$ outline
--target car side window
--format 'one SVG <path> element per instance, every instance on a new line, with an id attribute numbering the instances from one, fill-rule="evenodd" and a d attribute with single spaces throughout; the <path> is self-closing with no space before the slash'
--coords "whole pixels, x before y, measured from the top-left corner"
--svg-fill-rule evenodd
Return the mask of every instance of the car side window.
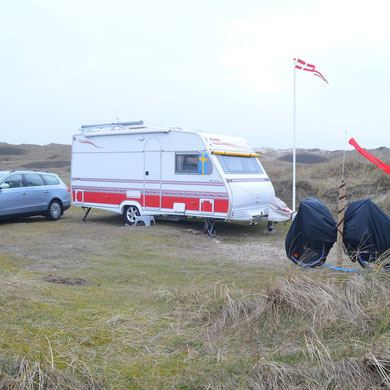
<path id="1" fill-rule="evenodd" d="M 5 183 L 9 185 L 9 188 L 19 188 L 24 186 L 22 174 L 16 174 L 8 177 L 2 182 Z"/>
<path id="2" fill-rule="evenodd" d="M 43 180 L 39 174 L 25 174 L 25 178 L 27 183 L 27 186 L 43 186 L 44 184 Z"/>
<path id="3" fill-rule="evenodd" d="M 58 185 L 59 183 L 58 179 L 55 176 L 51 175 L 42 175 L 47 185 Z"/>

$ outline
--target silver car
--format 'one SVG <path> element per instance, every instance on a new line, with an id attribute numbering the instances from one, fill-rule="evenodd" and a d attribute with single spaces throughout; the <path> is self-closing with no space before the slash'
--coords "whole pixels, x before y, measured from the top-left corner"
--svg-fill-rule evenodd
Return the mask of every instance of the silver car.
<path id="1" fill-rule="evenodd" d="M 63 182 L 57 174 L 45 171 L 33 171 L 15 170 L 13 171 L 0 171 L 0 218 L 33 216 L 36 215 L 43 215 L 49 220 L 54 221 L 59 219 L 65 210 L 69 208 L 71 204 L 69 189 Z"/>

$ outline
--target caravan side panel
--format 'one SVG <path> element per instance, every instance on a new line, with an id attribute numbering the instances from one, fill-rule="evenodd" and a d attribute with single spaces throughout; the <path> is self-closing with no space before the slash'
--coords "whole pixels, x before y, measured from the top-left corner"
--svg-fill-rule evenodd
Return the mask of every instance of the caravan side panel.
<path id="1" fill-rule="evenodd" d="M 73 138 L 72 153 L 72 172 L 71 177 L 73 202 L 75 206 L 93 207 L 107 209 L 120 213 L 119 205 L 127 199 L 143 205 L 142 193 L 143 189 L 143 150 L 137 143 L 136 137 L 132 135 L 106 136 L 87 137 L 80 135 Z"/>
<path id="2" fill-rule="evenodd" d="M 121 213 L 125 204 L 135 204 L 140 210 L 141 214 L 150 215 L 168 214 L 181 215 L 204 216 L 226 219 L 229 208 L 229 198 L 225 184 L 218 171 L 213 165 L 203 141 L 197 134 L 171 131 L 171 132 L 148 134 L 129 134 L 107 135 L 88 137 L 82 134 L 75 136 L 73 140 L 72 157 L 72 189 L 73 203 L 77 206 L 101 208 Z M 199 153 L 212 169 L 209 174 L 203 171 L 189 173 L 177 171 L 178 156 L 187 154 L 198 158 Z"/>

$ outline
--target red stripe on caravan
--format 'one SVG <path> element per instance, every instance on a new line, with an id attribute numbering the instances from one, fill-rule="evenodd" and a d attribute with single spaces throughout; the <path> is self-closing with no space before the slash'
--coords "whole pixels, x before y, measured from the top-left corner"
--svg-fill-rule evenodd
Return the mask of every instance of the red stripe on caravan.
<path id="1" fill-rule="evenodd" d="M 199 199 L 195 198 L 183 198 L 167 197 L 163 197 L 162 200 L 162 208 L 173 209 L 174 207 L 174 203 L 185 203 L 185 209 L 187 210 L 191 210 L 198 211 L 199 209 Z"/>
<path id="2" fill-rule="evenodd" d="M 185 203 L 185 210 L 190 211 L 199 211 L 200 207 L 200 199 L 196 198 L 170 197 L 164 196 L 161 200 L 161 208 L 165 209 L 169 209 L 173 210 L 174 206 L 174 203 Z M 229 206 L 229 201 L 226 199 L 214 199 L 214 212 L 223 213 L 227 213 Z M 146 207 L 159 207 L 160 200 L 159 196 L 147 195 L 146 198 Z M 210 202 L 212 201 L 210 198 Z"/>
<path id="3" fill-rule="evenodd" d="M 109 193 L 89 192 L 84 192 L 84 202 L 87 203 L 98 203 L 103 204 L 118 205 L 128 198 L 126 198 L 126 194 Z M 142 199 L 137 199 L 138 202 Z"/>
<path id="4" fill-rule="evenodd" d="M 157 208 L 161 207 L 160 204 L 160 196 L 152 195 L 146 195 L 145 203 L 145 207 L 152 207 Z"/>
<path id="5" fill-rule="evenodd" d="M 144 198 L 143 196 L 137 199 L 127 198 L 126 194 L 116 193 L 112 193 L 92 192 L 84 191 L 84 203 L 94 203 L 114 205 L 119 205 L 126 200 L 133 200 L 144 206 L 143 202 Z M 174 203 L 185 203 L 185 209 L 189 211 L 199 211 L 200 205 L 200 198 L 164 196 L 161 199 L 161 207 L 165 209 L 174 209 Z M 214 199 L 214 212 L 228 213 L 229 203 L 228 199 Z M 160 207 L 160 197 L 155 195 L 146 195 L 146 207 Z M 73 191 L 73 199 L 75 199 L 75 191 Z"/>
<path id="6" fill-rule="evenodd" d="M 214 211 L 216 212 L 227 213 L 228 211 L 229 205 L 229 201 L 225 199 L 220 199 L 219 201 L 218 199 L 214 201 Z"/>

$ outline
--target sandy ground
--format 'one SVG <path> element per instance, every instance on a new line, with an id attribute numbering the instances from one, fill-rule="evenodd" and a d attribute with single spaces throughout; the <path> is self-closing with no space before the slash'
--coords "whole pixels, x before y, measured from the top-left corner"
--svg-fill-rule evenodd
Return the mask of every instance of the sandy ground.
<path id="1" fill-rule="evenodd" d="M 124 255 L 132 251 L 138 251 L 143 256 L 164 254 L 166 256 L 188 260 L 199 259 L 206 261 L 231 261 L 250 265 L 257 264 L 267 267 L 292 267 L 292 262 L 287 259 L 284 247 L 285 236 L 290 225 L 277 224 L 271 235 L 267 232 L 265 223 L 254 226 L 238 223 L 217 222 L 216 226 L 217 234 L 215 240 L 202 233 L 202 222 L 189 220 L 178 222 L 157 220 L 157 226 L 145 227 L 125 226 L 121 216 L 93 209 L 86 223 L 82 223 L 83 211 L 78 208 L 70 208 L 59 221 L 51 222 L 42 217 L 35 217 L 16 220 L 0 221 L 0 256 L 16 259 L 25 270 L 44 272 L 54 272 L 60 270 L 79 268 L 83 269 L 93 267 L 91 259 Z M 334 247 L 329 255 L 327 263 L 336 265 L 336 250 Z M 360 267 L 350 262 L 345 256 L 343 266 L 360 269 Z"/>

